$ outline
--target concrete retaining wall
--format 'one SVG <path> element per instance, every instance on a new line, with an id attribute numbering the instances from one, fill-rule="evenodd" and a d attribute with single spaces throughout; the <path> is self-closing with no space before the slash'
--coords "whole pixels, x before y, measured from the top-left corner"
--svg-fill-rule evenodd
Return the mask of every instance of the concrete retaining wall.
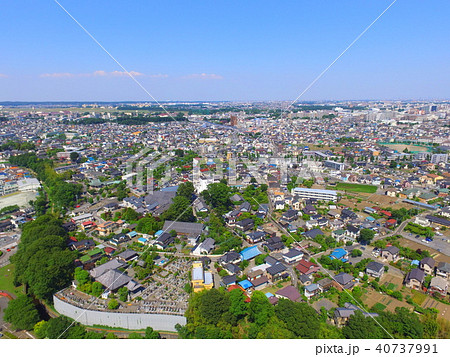
<path id="1" fill-rule="evenodd" d="M 186 319 L 184 316 L 157 314 L 129 313 L 124 313 L 104 311 L 87 310 L 80 308 L 53 296 L 54 306 L 57 312 L 73 319 L 82 324 L 87 326 L 100 325 L 136 330 L 144 329 L 149 326 L 156 330 L 163 331 L 170 331 L 175 332 L 175 324 L 186 325 Z"/>

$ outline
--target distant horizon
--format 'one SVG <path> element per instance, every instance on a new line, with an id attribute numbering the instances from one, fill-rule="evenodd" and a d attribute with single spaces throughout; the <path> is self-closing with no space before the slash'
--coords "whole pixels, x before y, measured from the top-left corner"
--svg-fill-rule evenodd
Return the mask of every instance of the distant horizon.
<path id="1" fill-rule="evenodd" d="M 164 104 L 171 103 L 191 103 L 193 104 L 202 103 L 278 103 L 282 102 L 286 103 L 290 103 L 294 100 L 215 100 L 202 99 L 198 100 L 158 100 L 158 102 L 154 101 L 138 100 L 135 101 L 131 100 L 103 100 L 99 101 L 93 100 L 50 100 L 36 101 L 30 100 L 4 101 L 0 101 L 0 106 L 16 105 L 43 104 L 105 104 L 144 104 L 146 103 L 158 106 L 158 103 Z M 411 98 L 409 99 L 340 99 L 318 100 L 313 100 L 297 101 L 292 105 L 317 104 L 353 102 L 365 102 L 369 103 L 374 102 L 383 102 L 426 103 L 450 103 L 450 98 L 444 99 L 417 99 Z"/>

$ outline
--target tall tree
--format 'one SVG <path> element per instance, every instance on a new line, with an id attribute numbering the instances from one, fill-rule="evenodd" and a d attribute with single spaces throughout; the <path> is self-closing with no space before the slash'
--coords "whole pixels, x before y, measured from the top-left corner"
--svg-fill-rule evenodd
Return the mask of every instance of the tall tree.
<path id="1" fill-rule="evenodd" d="M 5 321 L 10 322 L 15 329 L 28 330 L 32 330 L 35 324 L 39 322 L 39 316 L 38 311 L 35 306 L 31 298 L 25 295 L 21 295 L 16 299 L 10 301 L 7 307 L 4 312 L 4 317 Z"/>

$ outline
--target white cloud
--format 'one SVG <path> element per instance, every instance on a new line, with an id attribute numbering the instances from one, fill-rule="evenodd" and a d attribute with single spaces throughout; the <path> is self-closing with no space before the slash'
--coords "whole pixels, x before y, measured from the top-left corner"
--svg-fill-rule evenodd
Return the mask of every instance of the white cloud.
<path id="1" fill-rule="evenodd" d="M 220 75 L 216 74 L 198 73 L 196 74 L 192 74 L 182 77 L 185 79 L 197 79 L 214 80 L 220 80 L 224 78 Z"/>
<path id="2" fill-rule="evenodd" d="M 62 78 L 83 77 L 120 77 L 129 76 L 128 72 L 122 71 L 115 71 L 109 72 L 101 70 L 98 70 L 91 73 L 70 73 L 66 72 L 60 73 L 45 73 L 40 75 L 40 77 L 45 78 Z M 147 76 L 141 72 L 133 71 L 129 71 L 130 74 L 135 77 L 142 76 Z M 159 76 L 153 78 L 164 78 L 168 75 L 151 75 L 148 77 Z"/>
<path id="3" fill-rule="evenodd" d="M 0 73 L 0 78 L 7 78 L 8 76 L 6 74 Z"/>
<path id="4" fill-rule="evenodd" d="M 45 74 L 41 74 L 40 77 L 45 78 L 65 78 L 74 77 L 75 75 L 76 74 L 68 73 L 43 73 Z"/>
<path id="5" fill-rule="evenodd" d="M 166 78 L 170 77 L 166 74 L 152 74 L 154 75 L 149 75 L 146 77 L 153 78 Z"/>

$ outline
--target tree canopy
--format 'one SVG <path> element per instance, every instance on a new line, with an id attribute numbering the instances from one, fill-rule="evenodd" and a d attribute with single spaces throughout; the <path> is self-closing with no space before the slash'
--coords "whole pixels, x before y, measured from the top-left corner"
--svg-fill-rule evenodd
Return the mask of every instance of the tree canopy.
<path id="1" fill-rule="evenodd" d="M 31 298 L 25 295 L 21 295 L 16 299 L 10 301 L 7 307 L 4 312 L 4 317 L 5 321 L 10 322 L 15 329 L 28 330 L 32 330 L 34 326 L 39 320 L 39 314 Z"/>

